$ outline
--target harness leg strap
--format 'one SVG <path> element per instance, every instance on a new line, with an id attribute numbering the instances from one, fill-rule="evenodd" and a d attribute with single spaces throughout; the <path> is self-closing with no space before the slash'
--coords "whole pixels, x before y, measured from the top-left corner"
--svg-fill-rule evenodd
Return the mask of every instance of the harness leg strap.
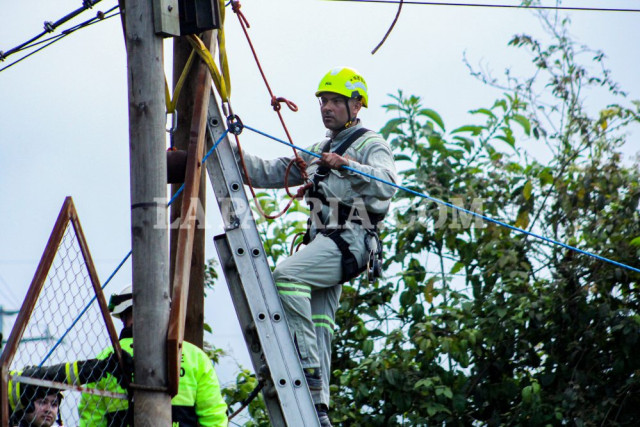
<path id="1" fill-rule="evenodd" d="M 349 244 L 343 239 L 338 230 L 331 230 L 327 233 L 322 233 L 336 244 L 342 255 L 342 275 L 340 283 L 344 283 L 358 276 L 364 269 L 359 267 L 355 257 L 349 248 Z"/>

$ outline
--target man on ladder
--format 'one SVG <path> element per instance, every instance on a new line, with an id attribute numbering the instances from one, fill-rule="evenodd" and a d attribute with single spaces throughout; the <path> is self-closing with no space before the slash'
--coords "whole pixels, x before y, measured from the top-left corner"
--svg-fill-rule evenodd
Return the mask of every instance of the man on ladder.
<path id="1" fill-rule="evenodd" d="M 331 347 L 335 316 L 344 282 L 351 280 L 368 268 L 371 276 L 379 276 L 381 251 L 377 235 L 378 225 L 389 210 L 390 200 L 395 191 L 393 187 L 343 168 L 345 166 L 388 181 L 397 182 L 394 160 L 389 144 L 378 134 L 362 127 L 357 116 L 361 108 L 368 106 L 368 94 L 365 79 L 352 68 L 340 67 L 331 70 L 322 78 L 317 91 L 323 123 L 328 130 L 326 139 L 312 146 L 309 151 L 321 154 L 322 158 L 318 160 L 308 154 L 301 154 L 309 179 L 305 196 L 311 210 L 305 242 L 307 246 L 294 254 L 276 267 L 273 274 L 312 397 L 322 426 L 331 426 L 328 414 Z M 286 180 L 290 185 L 304 184 L 300 169 L 290 168 L 289 177 L 285 179 L 291 158 L 266 160 L 244 153 L 245 165 L 251 184 L 261 188 L 283 188 Z"/>

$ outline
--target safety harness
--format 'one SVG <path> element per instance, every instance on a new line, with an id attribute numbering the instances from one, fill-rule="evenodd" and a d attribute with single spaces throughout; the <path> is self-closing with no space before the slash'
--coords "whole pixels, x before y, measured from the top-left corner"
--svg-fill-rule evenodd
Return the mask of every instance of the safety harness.
<path id="1" fill-rule="evenodd" d="M 377 261 L 381 259 L 381 247 L 378 237 L 377 224 L 384 219 L 384 215 L 366 210 L 368 221 L 363 221 L 358 209 L 354 206 L 338 203 L 337 225 L 323 228 L 320 233 L 331 239 L 337 246 L 341 253 L 342 259 L 342 271 L 341 284 L 356 277 L 369 267 L 371 279 L 372 272 L 379 273 L 374 277 L 379 277 L 380 269 Z M 370 255 L 369 262 L 364 267 L 359 267 L 356 258 L 350 250 L 349 245 L 341 235 L 347 222 L 363 225 L 369 238 L 366 245 Z M 308 200 L 312 213 L 314 209 L 313 202 L 318 201 L 324 206 L 330 206 L 324 194 L 319 191 L 319 184 L 330 174 L 330 167 L 320 166 L 311 180 L 313 184 L 308 191 Z M 361 128 L 354 131 L 334 152 L 342 156 L 353 143 L 370 130 L 365 128 Z M 303 239 L 303 244 L 308 244 L 310 240 L 311 219 L 309 217 L 307 231 Z M 331 139 L 322 147 L 322 153 L 330 152 Z M 369 243 L 373 239 L 375 244 Z"/>

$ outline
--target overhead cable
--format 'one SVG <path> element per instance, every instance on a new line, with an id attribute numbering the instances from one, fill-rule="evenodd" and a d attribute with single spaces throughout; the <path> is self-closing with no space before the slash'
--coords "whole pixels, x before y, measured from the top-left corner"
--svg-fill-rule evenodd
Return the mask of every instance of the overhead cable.
<path id="1" fill-rule="evenodd" d="M 23 43 L 5 52 L 0 51 L 0 61 L 13 54 L 23 49 L 46 34 L 53 32 L 57 27 L 68 21 L 101 1 L 102 0 L 83 0 L 83 6 L 68 14 L 54 22 L 49 21 L 45 21 L 43 25 L 44 27 L 44 31 Z"/>
<path id="2" fill-rule="evenodd" d="M 366 3 L 398 4 L 399 3 L 417 5 L 442 6 L 467 7 L 498 8 L 524 9 L 539 10 L 555 10 L 578 11 L 609 12 L 640 12 L 640 9 L 612 8 L 575 7 L 561 6 L 523 5 L 480 4 L 466 3 L 440 2 L 416 1 L 379 0 L 324 0 L 326 1 L 343 2 Z"/>
<path id="3" fill-rule="evenodd" d="M 371 55 L 375 54 L 377 51 L 384 43 L 393 29 L 398 20 L 404 1 L 400 0 L 399 4 L 394 20 L 393 20 L 391 25 L 385 34 L 383 38 L 376 47 L 372 50 Z"/>
<path id="4" fill-rule="evenodd" d="M 27 41 L 5 53 L 5 52 L 0 51 L 0 61 L 4 61 L 8 56 L 34 47 L 46 43 L 38 49 L 26 55 L 4 67 L 0 68 L 0 72 L 16 64 L 40 51 L 63 38 L 78 30 L 121 14 L 119 11 L 109 15 L 108 14 L 112 12 L 120 6 L 115 6 L 105 12 L 98 12 L 95 17 L 69 28 L 63 31 L 59 34 L 43 40 L 39 40 L 43 35 L 47 34 L 47 31 Z M 51 24 L 56 26 L 60 25 L 58 22 Z M 99 0 L 92 3 L 94 4 L 102 0 Z"/>

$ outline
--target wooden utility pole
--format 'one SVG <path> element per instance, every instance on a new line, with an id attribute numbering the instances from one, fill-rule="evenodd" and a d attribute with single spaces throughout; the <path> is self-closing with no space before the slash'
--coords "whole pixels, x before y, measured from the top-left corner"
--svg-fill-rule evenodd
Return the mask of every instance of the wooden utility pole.
<path id="1" fill-rule="evenodd" d="M 180 355 L 185 333 L 185 322 L 189 309 L 188 304 L 189 281 L 192 274 L 192 258 L 195 232 L 197 228 L 195 214 L 198 209 L 198 197 L 203 167 L 202 160 L 205 145 L 207 116 L 211 87 L 211 79 L 208 68 L 205 64 L 199 61 L 195 78 L 196 84 L 194 91 L 195 96 L 189 133 L 183 196 L 181 211 L 180 226 L 178 231 L 175 255 L 175 269 L 173 275 L 172 305 L 167 340 L 169 367 L 169 385 L 171 393 L 177 392 L 180 372 Z M 204 32 L 203 42 L 205 46 L 210 46 L 212 42 L 212 31 Z"/>
<path id="2" fill-rule="evenodd" d="M 195 231 L 189 283 L 189 288 L 184 339 L 189 342 L 201 348 L 203 347 L 204 309 L 204 280 L 205 256 L 205 232 L 204 225 L 200 220 L 204 221 L 204 217 L 196 220 L 197 227 Z M 177 105 L 178 117 L 178 125 L 172 137 L 174 147 L 179 150 L 187 150 L 190 138 L 190 126 L 192 118 L 197 82 L 196 78 L 197 66 L 192 66 L 184 85 Z M 192 50 L 191 46 L 185 38 L 174 38 L 173 59 L 173 82 L 175 87 Z M 198 200 L 198 213 L 205 214 L 206 210 L 206 186 L 204 168 L 200 180 Z M 178 233 L 178 228 L 172 228 L 170 232 L 171 239 L 170 244 L 171 254 L 170 277 L 174 278 L 175 261 Z M 180 215 L 182 203 L 182 196 L 179 196 L 171 206 L 170 224 L 177 224 L 181 222 Z M 180 184 L 174 184 L 171 189 L 173 194 L 180 188 Z"/>
<path id="3" fill-rule="evenodd" d="M 136 426 L 171 426 L 171 398 L 167 391 L 167 362 L 166 339 L 168 327 L 170 295 L 169 288 L 168 241 L 166 211 L 167 190 L 166 186 L 165 121 L 164 83 L 162 40 L 154 31 L 152 0 L 127 0 L 125 37 L 127 50 L 129 115 L 132 244 L 133 258 L 133 287 L 135 355 L 136 359 L 133 389 L 135 402 L 134 421 Z"/>

